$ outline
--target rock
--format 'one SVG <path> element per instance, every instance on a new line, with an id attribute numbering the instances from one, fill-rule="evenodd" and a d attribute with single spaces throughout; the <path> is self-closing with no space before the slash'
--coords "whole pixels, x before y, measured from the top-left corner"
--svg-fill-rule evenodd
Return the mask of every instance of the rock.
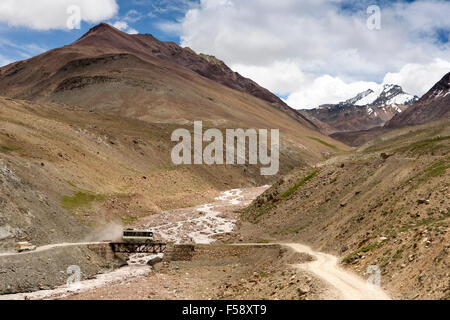
<path id="1" fill-rule="evenodd" d="M 310 292 L 310 288 L 309 286 L 305 284 L 306 285 L 302 285 L 297 288 L 297 291 L 300 296 L 302 296 Z"/>
<path id="2" fill-rule="evenodd" d="M 385 153 L 381 153 L 380 157 L 384 160 L 386 160 L 390 157 L 392 156 Z"/>
<path id="3" fill-rule="evenodd" d="M 430 201 L 425 199 L 420 199 L 418 200 L 417 201 L 417 202 L 419 205 L 424 204 L 428 204 L 426 205 L 430 204 Z"/>
<path id="4" fill-rule="evenodd" d="M 341 202 L 340 205 L 342 207 L 346 207 L 347 206 L 347 202 L 343 201 L 345 202 Z"/>
<path id="5" fill-rule="evenodd" d="M 153 266 L 157 264 L 162 262 L 163 260 L 162 258 L 158 256 L 159 257 L 155 257 L 151 259 L 147 262 L 147 265 Z"/>

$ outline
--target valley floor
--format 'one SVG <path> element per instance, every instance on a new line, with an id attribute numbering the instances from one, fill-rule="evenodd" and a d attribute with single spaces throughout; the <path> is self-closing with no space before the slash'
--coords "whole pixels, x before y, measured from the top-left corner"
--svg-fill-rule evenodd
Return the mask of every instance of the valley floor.
<path id="1" fill-rule="evenodd" d="M 251 245 L 242 243 L 234 246 L 213 245 L 210 253 L 200 253 L 192 260 L 158 264 L 154 269 L 146 265 L 150 256 L 142 254 L 132 255 L 128 266 L 93 278 L 71 286 L 63 286 L 53 290 L 46 290 L 37 292 L 2 296 L 0 299 L 117 299 L 123 300 L 130 299 L 206 299 L 371 299 L 389 299 L 388 295 L 378 288 L 369 285 L 361 278 L 340 268 L 337 257 L 314 251 L 308 247 L 298 244 L 273 245 L 269 244 L 257 244 Z M 224 192 L 212 203 L 190 208 L 175 210 L 144 219 L 139 225 L 155 230 L 157 240 L 166 241 L 210 244 L 233 231 L 238 214 L 236 210 L 246 206 L 257 196 L 269 187 L 265 186 L 260 188 L 236 189 Z M 71 244 L 40 247 L 39 251 L 51 250 L 54 246 L 60 248 Z"/>

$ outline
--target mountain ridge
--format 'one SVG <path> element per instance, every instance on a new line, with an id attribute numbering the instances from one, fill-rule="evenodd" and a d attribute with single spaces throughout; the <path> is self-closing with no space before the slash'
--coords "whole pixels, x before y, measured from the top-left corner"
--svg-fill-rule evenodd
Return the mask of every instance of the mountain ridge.
<path id="1" fill-rule="evenodd" d="M 288 145 L 301 152 L 301 158 L 309 162 L 323 157 L 323 153 L 335 150 L 306 137 L 312 136 L 331 145 L 336 145 L 338 149 L 345 150 L 346 146 L 320 133 L 315 125 L 299 112 L 291 108 L 274 95 L 251 80 L 244 78 L 227 67 L 225 63 L 214 57 L 202 54 L 197 54 L 189 48 L 183 48 L 172 42 L 162 42 L 150 35 L 129 35 L 109 25 L 103 23 L 92 28 L 72 44 L 52 50 L 30 59 L 11 64 L 0 69 L 0 95 L 12 98 L 42 103 L 48 102 L 78 106 L 93 112 L 104 112 L 141 120 L 152 123 L 162 123 L 186 125 L 198 120 L 203 120 L 208 126 L 233 128 L 279 128 Z"/>
<path id="2" fill-rule="evenodd" d="M 328 134 L 333 134 L 339 132 L 347 132 L 364 130 L 368 130 L 377 127 L 382 126 L 398 113 L 401 113 L 418 100 L 418 97 L 405 93 L 399 85 L 386 84 L 376 90 L 369 89 L 360 93 L 352 98 L 337 104 L 327 104 L 311 110 L 302 110 L 306 113 L 331 127 L 325 131 Z"/>
<path id="3" fill-rule="evenodd" d="M 392 118 L 385 126 L 387 128 L 398 128 L 412 125 L 416 125 L 440 119 L 450 117 L 450 71 L 423 96 L 418 101 L 402 114 L 399 114 Z"/>
<path id="4" fill-rule="evenodd" d="M 37 57 L 48 54 L 55 55 L 61 54 L 61 49 L 71 53 L 62 52 L 62 55 L 68 55 L 69 61 L 78 58 L 85 58 L 86 55 L 117 54 L 129 53 L 148 62 L 159 65 L 165 63 L 190 70 L 203 77 L 232 89 L 251 95 L 267 102 L 277 109 L 285 113 L 302 124 L 317 131 L 317 127 L 300 112 L 290 107 L 278 97 L 252 80 L 244 77 L 233 71 L 222 61 L 212 56 L 195 53 L 191 48 L 183 48 L 173 42 L 163 42 L 148 34 L 129 35 L 105 23 L 101 23 L 92 28 L 80 38 L 71 44 L 45 53 Z M 12 68 L 13 75 L 22 71 L 23 67 L 30 59 L 0 68 L 0 75 Z M 38 75 L 35 80 L 41 82 L 51 74 L 58 72 L 57 68 L 63 68 L 62 65 L 56 64 L 47 68 L 46 72 Z M 30 99 L 34 96 L 22 91 L 19 95 L 13 93 L 12 97 Z M 11 89 L 3 89 L 0 81 L 0 94 L 10 95 Z M 10 81 L 10 85 L 14 86 Z"/>

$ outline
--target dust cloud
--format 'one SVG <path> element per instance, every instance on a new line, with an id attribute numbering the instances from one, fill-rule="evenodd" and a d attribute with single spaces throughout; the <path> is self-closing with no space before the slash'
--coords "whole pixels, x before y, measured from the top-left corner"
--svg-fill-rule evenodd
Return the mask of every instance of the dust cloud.
<path id="1" fill-rule="evenodd" d="M 91 234 L 86 237 L 85 241 L 89 242 L 98 241 L 120 241 L 123 233 L 124 227 L 122 224 L 116 223 L 110 223 L 96 228 L 95 229 Z"/>

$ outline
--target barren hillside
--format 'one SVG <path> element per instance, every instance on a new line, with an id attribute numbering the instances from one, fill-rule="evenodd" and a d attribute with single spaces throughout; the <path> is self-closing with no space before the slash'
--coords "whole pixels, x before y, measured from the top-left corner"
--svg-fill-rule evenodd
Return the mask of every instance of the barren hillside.
<path id="1" fill-rule="evenodd" d="M 295 170 L 277 183 L 243 212 L 240 231 L 243 241 L 297 241 L 313 245 L 317 249 L 327 251 L 342 257 L 342 263 L 364 275 L 368 266 L 375 265 L 381 269 L 383 285 L 396 297 L 411 299 L 448 299 L 450 294 L 449 267 L 450 178 L 449 174 L 450 162 L 450 121 L 448 120 L 392 131 L 361 147 L 357 152 L 336 157 L 316 166 Z"/>
<path id="2" fill-rule="evenodd" d="M 257 112 L 263 104 L 265 109 L 282 111 L 282 113 L 301 125 L 313 129 L 317 128 L 300 113 L 292 109 L 272 93 L 229 69 L 224 63 L 214 57 L 198 54 L 188 48 L 182 48 L 175 43 L 159 41 L 150 35 L 130 35 L 120 31 L 107 24 L 100 24 L 92 29 L 81 38 L 72 44 L 50 51 L 28 60 L 14 63 L 0 69 L 0 95 L 37 101 L 54 101 L 78 105 L 101 111 L 106 111 L 145 120 L 181 123 L 199 119 L 231 123 L 244 123 L 251 126 L 258 122 L 249 120 L 258 117 L 269 123 L 278 117 L 266 112 L 261 114 Z M 259 98 L 251 100 L 249 96 Z"/>
<path id="3" fill-rule="evenodd" d="M 94 227 L 112 222 L 124 225 L 163 210 L 190 206 L 210 201 L 219 191 L 237 187 L 268 184 L 274 178 L 261 176 L 259 166 L 174 166 L 169 156 L 174 145 L 170 138 L 171 134 L 178 126 L 171 124 L 155 124 L 114 115 L 87 111 L 82 108 L 50 103 L 43 104 L 0 98 L 0 175 L 1 201 L 0 240 L 3 244 L 11 246 L 14 241 L 27 240 L 37 244 L 81 240 L 91 231 L 86 227 Z M 295 146 L 284 145 L 281 151 L 281 173 L 303 163 Z"/>
<path id="4" fill-rule="evenodd" d="M 386 128 L 398 128 L 410 125 L 415 125 L 450 117 L 450 73 L 448 73 L 437 83 L 417 102 L 410 108 L 403 113 L 397 115 L 386 124 Z"/>

